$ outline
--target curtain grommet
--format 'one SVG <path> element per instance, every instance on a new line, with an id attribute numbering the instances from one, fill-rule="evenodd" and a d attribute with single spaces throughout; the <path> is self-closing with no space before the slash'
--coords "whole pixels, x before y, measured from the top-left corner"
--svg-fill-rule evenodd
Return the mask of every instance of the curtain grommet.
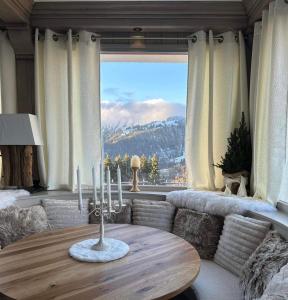
<path id="1" fill-rule="evenodd" d="M 197 41 L 197 36 L 195 35 L 193 35 L 191 39 L 192 43 L 196 43 Z"/>
<path id="2" fill-rule="evenodd" d="M 54 33 L 52 37 L 54 41 L 58 41 L 59 37 L 58 39 L 58 36 L 55 34 Z"/>
<path id="3" fill-rule="evenodd" d="M 218 42 L 219 44 L 220 42 L 220 44 L 224 42 L 224 37 L 223 36 L 219 36 L 218 40 L 217 38 Z"/>
<path id="4" fill-rule="evenodd" d="M 92 42 L 96 42 L 97 38 L 95 35 L 91 35 L 91 40 Z"/>

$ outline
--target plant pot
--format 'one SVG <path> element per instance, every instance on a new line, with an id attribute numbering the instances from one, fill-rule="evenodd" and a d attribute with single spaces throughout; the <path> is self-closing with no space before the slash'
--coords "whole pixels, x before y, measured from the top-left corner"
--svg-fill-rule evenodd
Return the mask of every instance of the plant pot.
<path id="1" fill-rule="evenodd" d="M 232 193 L 233 194 L 237 195 L 240 185 L 241 181 L 241 177 L 247 178 L 246 179 L 246 188 L 247 188 L 249 181 L 249 172 L 245 171 L 239 171 L 241 172 L 229 173 L 222 172 L 222 174 L 224 178 L 224 186 L 222 190 L 223 191 L 225 191 L 227 186 L 228 186 Z"/>

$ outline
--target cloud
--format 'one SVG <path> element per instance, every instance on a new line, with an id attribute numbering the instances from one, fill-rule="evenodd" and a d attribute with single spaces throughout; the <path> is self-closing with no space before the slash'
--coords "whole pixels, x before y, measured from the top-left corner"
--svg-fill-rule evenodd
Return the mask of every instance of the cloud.
<path id="1" fill-rule="evenodd" d="M 163 99 L 148 99 L 143 101 L 134 101 L 124 102 L 120 101 L 115 102 L 105 101 L 102 102 L 102 118 L 104 126 L 130 125 L 135 124 L 143 124 L 155 121 L 165 120 L 170 117 L 177 116 L 185 116 L 185 108 L 183 104 L 169 102 Z"/>

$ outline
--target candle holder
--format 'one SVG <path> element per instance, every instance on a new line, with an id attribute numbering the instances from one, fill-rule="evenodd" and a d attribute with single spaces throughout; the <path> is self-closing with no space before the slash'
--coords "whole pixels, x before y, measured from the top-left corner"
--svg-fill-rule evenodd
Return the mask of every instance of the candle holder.
<path id="1" fill-rule="evenodd" d="M 133 167 L 131 168 L 132 170 L 132 176 L 133 174 L 132 183 L 132 189 L 131 187 L 130 192 L 140 192 L 140 190 L 138 186 L 139 181 L 138 176 L 138 172 L 139 168 L 137 167 Z"/>
<path id="2" fill-rule="evenodd" d="M 100 203 L 98 203 L 97 198 L 96 180 L 95 169 L 92 170 L 93 180 L 93 199 L 94 207 L 90 214 L 94 214 L 96 217 L 100 217 L 100 237 L 97 239 L 90 239 L 79 242 L 71 246 L 69 250 L 70 256 L 79 261 L 92 262 L 108 262 L 124 257 L 129 251 L 129 247 L 125 242 L 118 240 L 104 237 L 105 230 L 104 227 L 104 220 L 105 218 L 109 219 L 113 214 L 119 214 L 125 206 L 122 201 L 121 172 L 119 166 L 117 170 L 118 186 L 118 204 L 111 200 L 111 189 L 110 170 L 107 168 L 106 198 L 105 199 L 103 168 L 104 169 L 102 164 L 100 170 L 101 175 L 100 178 Z M 80 172 L 78 168 L 77 174 L 79 194 L 79 209 L 82 210 L 82 194 L 80 180 Z"/>

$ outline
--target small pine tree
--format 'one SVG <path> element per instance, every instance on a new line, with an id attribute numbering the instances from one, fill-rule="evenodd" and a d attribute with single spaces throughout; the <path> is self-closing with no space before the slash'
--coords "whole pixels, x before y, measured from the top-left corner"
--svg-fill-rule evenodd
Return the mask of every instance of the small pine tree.
<path id="1" fill-rule="evenodd" d="M 109 154 L 106 154 L 106 156 L 104 160 L 104 164 L 105 170 L 108 166 L 110 168 L 112 164 L 112 161 Z"/>
<path id="2" fill-rule="evenodd" d="M 157 157 L 155 153 L 151 158 L 150 163 L 149 181 L 149 182 L 153 184 L 158 184 L 160 179 L 159 168 L 159 162 Z"/>
<path id="3" fill-rule="evenodd" d="M 221 157 L 221 162 L 215 166 L 222 169 L 223 173 L 227 173 L 230 174 L 243 171 L 251 172 L 252 156 L 251 141 L 250 134 L 249 130 L 246 125 L 244 113 L 242 113 L 242 117 L 239 126 L 239 128 L 235 128 L 228 139 L 228 143 L 227 150 L 224 157 Z"/>
<path id="4" fill-rule="evenodd" d="M 130 158 L 128 154 L 126 153 L 123 158 L 123 162 L 121 170 L 123 175 L 123 181 L 130 181 L 131 179 L 131 173 L 130 162 Z"/>
<path id="5" fill-rule="evenodd" d="M 147 180 L 149 172 L 149 163 L 147 157 L 143 154 L 140 158 L 140 173 L 143 181 L 146 180 Z"/>

